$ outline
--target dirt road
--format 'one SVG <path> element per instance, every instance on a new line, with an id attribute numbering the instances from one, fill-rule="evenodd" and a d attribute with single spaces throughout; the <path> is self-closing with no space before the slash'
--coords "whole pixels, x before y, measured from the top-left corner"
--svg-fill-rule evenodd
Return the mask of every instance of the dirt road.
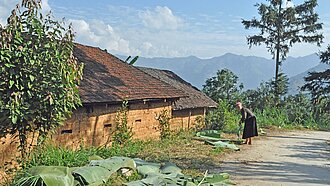
<path id="1" fill-rule="evenodd" d="M 303 186 L 311 185 L 315 186 L 322 185 L 330 185 L 330 132 L 314 131 L 295 131 L 291 132 L 282 132 L 274 134 L 270 134 L 265 137 L 259 137 L 255 140 L 253 145 L 245 145 L 241 146 L 241 151 L 229 154 L 225 158 L 224 162 L 218 171 L 230 173 L 232 180 L 240 186 L 265 186 L 270 185 L 274 186 L 281 185 L 296 185 Z"/>

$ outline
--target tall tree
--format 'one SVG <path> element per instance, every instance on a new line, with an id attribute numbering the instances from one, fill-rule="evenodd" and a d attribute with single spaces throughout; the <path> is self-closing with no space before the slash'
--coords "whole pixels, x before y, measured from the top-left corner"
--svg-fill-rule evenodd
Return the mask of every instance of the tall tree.
<path id="1" fill-rule="evenodd" d="M 276 63 L 275 78 L 276 86 L 279 76 L 279 71 L 282 61 L 286 59 L 290 47 L 297 43 L 313 43 L 319 46 L 322 42 L 324 36 L 317 31 L 322 30 L 322 24 L 318 22 L 318 14 L 313 11 L 317 5 L 317 0 L 306 0 L 303 4 L 292 6 L 283 5 L 284 0 L 267 0 L 270 4 L 267 5 L 263 3 L 254 5 L 258 8 L 260 19 L 254 18 L 250 20 L 242 20 L 242 24 L 248 29 L 255 28 L 260 30 L 260 34 L 253 35 L 247 37 L 248 46 L 265 44 L 268 50 L 271 54 Z"/>
<path id="2" fill-rule="evenodd" d="M 203 92 L 215 101 L 219 102 L 219 99 L 228 101 L 226 102 L 232 104 L 237 100 L 239 93 L 243 88 L 243 83 L 239 84 L 238 81 L 238 77 L 231 71 L 227 69 L 222 69 L 224 70 L 218 71 L 215 77 L 208 78 L 203 86 Z"/>
<path id="3" fill-rule="evenodd" d="M 75 107 L 80 104 L 80 98 L 78 92 L 78 85 L 82 76 L 82 65 L 78 65 L 72 51 L 74 46 L 73 41 L 74 35 L 70 25 L 67 29 L 60 23 L 52 19 L 51 14 L 44 18 L 41 12 L 41 0 L 23 0 L 21 6 L 17 5 L 8 19 L 8 23 L 3 28 L 0 24 L 0 130 L 0 134 L 17 134 L 20 142 L 19 147 L 23 156 L 25 153 L 28 135 L 32 132 L 37 132 L 37 135 L 46 136 L 48 132 L 61 124 L 72 112 Z"/>
<path id="4" fill-rule="evenodd" d="M 270 84 L 271 84 L 272 91 L 273 95 L 274 95 L 280 99 L 278 99 L 273 100 L 275 101 L 275 105 L 278 105 L 281 98 L 285 98 L 284 97 L 288 91 L 289 78 L 282 72 L 278 74 L 278 78 L 277 81 L 273 80 L 272 80 Z"/>
<path id="5" fill-rule="evenodd" d="M 321 102 L 325 103 L 324 105 L 324 109 L 328 112 L 330 112 L 330 45 L 329 45 L 326 51 L 322 52 L 320 56 L 321 62 L 328 65 L 328 69 L 322 72 L 310 72 L 308 76 L 304 78 L 306 82 L 305 84 L 302 88 L 302 90 L 306 90 L 310 91 L 314 104 L 321 103 Z"/>

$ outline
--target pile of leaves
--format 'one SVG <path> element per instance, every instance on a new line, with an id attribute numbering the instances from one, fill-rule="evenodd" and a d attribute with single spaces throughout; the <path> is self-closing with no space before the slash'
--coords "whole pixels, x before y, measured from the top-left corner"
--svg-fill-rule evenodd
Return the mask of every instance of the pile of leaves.
<path id="1" fill-rule="evenodd" d="M 101 185 L 106 184 L 112 175 L 116 173 L 124 173 L 128 176 L 130 172 L 136 171 L 142 179 L 125 183 L 126 186 L 163 185 L 183 185 L 191 186 L 200 185 L 207 186 L 231 184 L 228 174 L 224 173 L 220 174 L 209 174 L 205 173 L 204 177 L 193 177 L 182 174 L 181 169 L 174 164 L 169 162 L 163 163 L 153 163 L 147 162 L 141 159 L 133 159 L 125 157 L 112 157 L 108 159 L 96 158 L 94 157 L 95 160 L 91 160 L 88 165 L 81 167 L 75 167 L 71 168 L 63 166 L 40 166 L 32 167 L 22 175 L 23 176 L 12 184 L 22 186 L 42 186 L 40 185 L 55 186 L 59 185 L 66 186 Z"/>
<path id="2" fill-rule="evenodd" d="M 206 131 L 201 131 L 196 134 L 196 135 L 198 138 L 199 139 L 204 140 L 206 144 L 209 144 L 215 147 L 226 148 L 231 149 L 237 151 L 241 149 L 234 144 L 230 143 L 230 140 L 226 139 L 222 139 L 221 136 L 221 132 L 216 130 L 204 130 Z M 232 141 L 240 144 L 241 140 L 231 140 Z"/>

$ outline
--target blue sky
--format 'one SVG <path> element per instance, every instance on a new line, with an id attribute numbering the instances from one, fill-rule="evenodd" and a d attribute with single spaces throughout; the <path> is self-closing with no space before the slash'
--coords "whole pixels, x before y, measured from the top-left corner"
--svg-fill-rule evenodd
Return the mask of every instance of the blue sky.
<path id="1" fill-rule="evenodd" d="M 126 0 L 43 0 L 44 11 L 52 10 L 56 18 L 60 19 L 65 17 L 67 22 L 73 23 L 76 34 L 76 41 L 83 44 L 97 46 L 103 49 L 107 49 L 110 53 L 128 55 L 138 55 L 146 57 L 180 57 L 193 55 L 202 58 L 209 58 L 222 55 L 228 52 L 243 55 L 253 55 L 271 58 L 271 56 L 266 50 L 265 46 L 253 46 L 250 50 L 246 42 L 246 36 L 250 34 L 258 33 L 258 30 L 245 30 L 241 22 L 241 18 L 250 19 L 257 16 L 256 3 L 267 2 L 263 0 L 146 0 L 138 0 L 140 1 Z M 319 48 L 310 44 L 303 44 L 295 45 L 288 54 L 295 57 L 307 55 L 324 49 L 330 42 L 330 4 L 329 0 L 318 0 L 319 5 L 316 10 L 319 14 L 320 22 L 324 23 L 323 28 L 324 39 L 325 43 Z M 11 10 L 19 0 L 0 0 L 0 23 L 3 25 Z M 293 4 L 299 4 L 303 2 L 302 0 L 293 0 Z"/>

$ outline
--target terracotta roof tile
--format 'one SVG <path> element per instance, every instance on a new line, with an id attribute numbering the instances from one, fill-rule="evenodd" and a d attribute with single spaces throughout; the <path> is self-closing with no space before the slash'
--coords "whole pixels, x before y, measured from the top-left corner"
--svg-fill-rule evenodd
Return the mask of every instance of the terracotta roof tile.
<path id="1" fill-rule="evenodd" d="M 189 96 L 187 97 L 181 98 L 178 100 L 174 102 L 173 110 L 179 110 L 191 108 L 215 107 L 216 107 L 217 103 L 189 83 L 184 80 L 174 73 L 170 71 L 166 70 L 153 69 L 153 68 L 138 67 L 138 68 L 156 78 L 167 83 L 184 92 Z"/>
<path id="2" fill-rule="evenodd" d="M 78 63 L 84 63 L 84 70 L 83 79 L 81 82 L 79 89 L 81 98 L 83 103 L 118 102 L 122 101 L 124 99 L 131 100 L 154 99 L 164 99 L 184 97 L 187 96 L 185 93 L 162 81 L 147 74 L 133 66 L 126 63 L 114 56 L 101 49 L 80 44 L 76 44 L 74 50 L 74 56 L 78 58 Z"/>

